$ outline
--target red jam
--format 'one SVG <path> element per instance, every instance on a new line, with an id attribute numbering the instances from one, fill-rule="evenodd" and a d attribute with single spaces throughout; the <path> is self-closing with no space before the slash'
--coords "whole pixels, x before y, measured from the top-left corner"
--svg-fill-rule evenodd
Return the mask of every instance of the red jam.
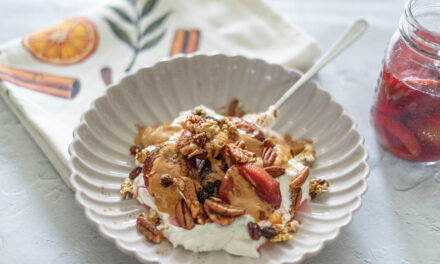
<path id="1" fill-rule="evenodd" d="M 424 54 L 410 46 L 400 35 L 391 40 L 389 49 L 384 61 L 384 65 L 378 87 L 375 103 L 372 110 L 373 124 L 380 143 L 389 151 L 402 159 L 427 162 L 440 160 L 440 65 L 437 60 Z"/>

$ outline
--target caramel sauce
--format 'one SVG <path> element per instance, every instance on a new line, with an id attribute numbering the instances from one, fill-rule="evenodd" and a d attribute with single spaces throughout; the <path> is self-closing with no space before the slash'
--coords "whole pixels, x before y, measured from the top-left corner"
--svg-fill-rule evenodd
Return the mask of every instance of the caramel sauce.
<path id="1" fill-rule="evenodd" d="M 277 158 L 274 163 L 275 166 L 280 166 L 286 168 L 288 167 L 288 161 L 293 157 L 290 151 L 290 147 L 285 140 L 279 138 L 273 137 L 271 137 L 278 149 L 277 154 Z"/>
<path id="2" fill-rule="evenodd" d="M 273 212 L 274 210 L 272 206 L 266 202 L 262 201 L 258 196 L 249 182 L 240 175 L 238 169 L 234 167 L 228 171 L 228 175 L 232 178 L 233 182 L 233 186 L 232 191 L 229 195 L 228 198 L 231 204 L 242 208 L 246 208 L 247 212 L 246 213 L 252 216 L 258 221 L 263 220 Z"/>
<path id="3" fill-rule="evenodd" d="M 186 163 L 183 157 L 179 154 L 175 144 L 168 144 L 159 151 L 159 155 L 153 163 L 153 167 L 149 175 L 149 185 L 148 190 L 155 198 L 155 203 L 159 211 L 167 213 L 172 217 L 175 217 L 175 206 L 182 198 L 174 183 L 166 188 L 161 183 L 161 176 L 166 173 L 172 177 L 180 177 L 188 174 L 188 169 L 185 163 Z"/>
<path id="4" fill-rule="evenodd" d="M 182 130 L 182 128 L 177 126 L 171 126 L 168 124 L 160 124 L 152 127 L 144 126 L 139 127 L 139 131 L 135 139 L 134 143 L 137 145 L 142 145 L 145 147 L 158 144 L 163 143 L 169 139 L 173 135 L 178 132 Z"/>

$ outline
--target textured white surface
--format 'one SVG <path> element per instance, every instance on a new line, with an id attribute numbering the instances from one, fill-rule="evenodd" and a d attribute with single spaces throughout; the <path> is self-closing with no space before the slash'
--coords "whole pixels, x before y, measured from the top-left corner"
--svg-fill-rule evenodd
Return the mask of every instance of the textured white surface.
<path id="1" fill-rule="evenodd" d="M 370 27 L 365 36 L 320 73 L 319 80 L 338 102 L 353 116 L 366 139 L 366 144 L 370 154 L 371 175 L 368 180 L 369 190 L 364 197 L 362 209 L 356 213 L 351 224 L 342 231 L 339 238 L 325 247 L 319 255 L 308 259 L 304 263 L 437 263 L 440 258 L 440 171 L 423 171 L 413 166 L 398 170 L 404 165 L 378 147 L 369 120 L 369 109 L 385 45 L 395 28 L 403 6 L 403 1 L 391 0 L 307 0 L 269 0 L 269 4 L 289 21 L 301 27 L 317 39 L 324 50 L 349 22 L 356 18 L 363 17 L 369 21 Z M 0 99 L 0 171 L 2 182 L 0 186 L 0 263 L 138 263 L 135 259 L 122 253 L 111 243 L 100 237 L 95 228 L 88 224 L 81 209 L 74 201 L 73 193 L 68 189 L 4 103 Z M 90 1 L 82 0 L 73 1 L 51 0 L 3 0 L 0 4 L 1 43 L 51 24 L 75 13 L 87 6 Z"/>

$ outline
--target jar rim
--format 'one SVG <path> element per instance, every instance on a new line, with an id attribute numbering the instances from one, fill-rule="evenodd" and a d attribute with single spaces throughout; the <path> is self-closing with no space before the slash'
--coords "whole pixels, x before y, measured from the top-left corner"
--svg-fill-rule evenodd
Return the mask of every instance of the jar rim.
<path id="1" fill-rule="evenodd" d="M 439 35 L 440 37 L 440 32 L 433 31 L 422 25 L 416 18 L 413 13 L 412 7 L 413 8 L 415 4 L 415 2 L 418 0 L 407 0 L 407 2 L 405 4 L 405 14 L 408 21 L 411 25 L 433 35 Z"/>

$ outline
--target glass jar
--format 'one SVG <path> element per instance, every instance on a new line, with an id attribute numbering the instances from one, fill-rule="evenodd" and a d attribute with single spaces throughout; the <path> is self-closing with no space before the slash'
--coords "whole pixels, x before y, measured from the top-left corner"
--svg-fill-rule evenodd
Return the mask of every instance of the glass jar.
<path id="1" fill-rule="evenodd" d="M 409 0 L 406 4 L 404 13 L 400 19 L 399 28 L 392 37 L 388 45 L 383 62 L 383 66 L 376 90 L 374 104 L 371 111 L 373 124 L 379 141 L 384 148 L 395 155 L 403 159 L 413 161 L 431 162 L 440 160 L 440 2 L 436 0 Z"/>

